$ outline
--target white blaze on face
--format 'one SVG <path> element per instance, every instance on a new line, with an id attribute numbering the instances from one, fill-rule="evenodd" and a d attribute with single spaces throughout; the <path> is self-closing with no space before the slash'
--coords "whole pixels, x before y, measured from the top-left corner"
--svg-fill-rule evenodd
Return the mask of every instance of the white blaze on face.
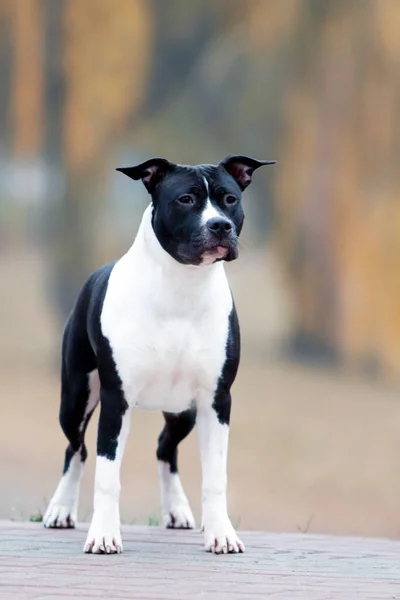
<path id="1" fill-rule="evenodd" d="M 209 196 L 209 187 L 207 179 L 203 177 L 204 182 L 207 192 L 207 197 L 205 206 L 201 215 L 201 223 L 203 227 L 206 227 L 207 222 L 212 218 L 224 216 L 220 210 L 211 203 Z M 202 265 L 208 265 L 213 264 L 216 260 L 220 258 L 224 258 L 228 253 L 228 249 L 219 245 L 214 248 L 212 248 L 204 252 L 202 256 Z"/>
<path id="2" fill-rule="evenodd" d="M 206 201 L 205 206 L 201 215 L 201 223 L 205 226 L 208 221 L 213 218 L 223 216 L 221 212 L 211 203 L 209 195 L 209 187 L 207 179 L 204 176 L 203 178 L 207 192 L 207 197 Z"/>

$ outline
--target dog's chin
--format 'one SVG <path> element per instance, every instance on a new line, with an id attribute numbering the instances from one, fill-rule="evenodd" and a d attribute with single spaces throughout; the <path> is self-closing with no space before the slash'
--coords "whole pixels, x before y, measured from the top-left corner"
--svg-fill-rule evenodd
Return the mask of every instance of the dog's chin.
<path id="1" fill-rule="evenodd" d="M 238 252 L 236 247 L 231 247 L 220 245 L 213 247 L 208 249 L 203 252 L 201 256 L 201 265 L 209 265 L 219 261 L 223 260 L 228 262 L 234 260 L 238 257 Z"/>
<path id="2" fill-rule="evenodd" d="M 236 246 L 227 245 L 219 244 L 221 245 L 207 246 L 200 251 L 196 252 L 180 249 L 180 252 L 175 253 L 173 256 L 179 263 L 190 266 L 208 266 L 220 261 L 224 261 L 228 262 L 234 260 L 238 257 L 238 250 Z"/>

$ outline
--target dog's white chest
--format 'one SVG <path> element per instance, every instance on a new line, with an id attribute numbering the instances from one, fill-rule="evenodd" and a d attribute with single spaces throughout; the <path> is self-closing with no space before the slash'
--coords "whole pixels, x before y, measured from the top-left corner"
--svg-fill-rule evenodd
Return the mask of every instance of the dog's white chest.
<path id="1" fill-rule="evenodd" d="M 175 277 L 169 278 L 163 269 L 156 269 L 152 272 L 142 254 L 123 257 L 111 275 L 103 307 L 101 321 L 103 333 L 109 340 L 116 366 L 128 404 L 143 409 L 159 409 L 170 412 L 180 412 L 205 395 L 212 398 L 225 361 L 229 315 L 232 308 L 231 295 L 222 266 L 218 265 L 215 275 L 179 281 Z"/>
<path id="2" fill-rule="evenodd" d="M 142 315 L 141 324 L 125 330 L 118 341 L 113 343 L 117 368 L 122 380 L 126 397 L 129 404 L 144 409 L 160 409 L 172 412 L 179 412 L 188 408 L 202 390 L 207 390 L 210 394 L 214 391 L 225 357 L 224 339 L 221 334 L 219 342 L 210 343 L 210 339 L 206 337 L 206 328 L 201 331 L 194 324 L 179 320 L 172 320 L 159 323 L 146 319 Z"/>

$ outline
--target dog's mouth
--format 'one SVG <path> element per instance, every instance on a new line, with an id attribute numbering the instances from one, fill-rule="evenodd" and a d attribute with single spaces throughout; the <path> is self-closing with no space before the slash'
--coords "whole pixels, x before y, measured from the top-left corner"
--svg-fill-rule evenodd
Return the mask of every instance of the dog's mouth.
<path id="1" fill-rule="evenodd" d="M 210 258 L 221 259 L 225 258 L 229 251 L 229 248 L 225 246 L 219 245 L 205 251 L 202 256 L 204 257 L 202 258 Z"/>
<path id="2" fill-rule="evenodd" d="M 220 244 L 207 248 L 201 255 L 202 260 L 202 264 L 211 264 L 217 261 L 223 260 L 227 261 L 231 261 L 236 259 L 238 255 L 238 251 L 236 246 L 228 245 L 224 245 L 220 243 Z"/>
<path id="3" fill-rule="evenodd" d="M 236 259 L 238 256 L 237 239 L 231 239 L 207 240 L 201 239 L 195 244 L 188 247 L 184 244 L 179 248 L 179 252 L 174 255 L 176 259 L 183 264 L 196 266 L 200 266 L 210 265 L 216 262 L 223 261 L 229 262 Z"/>

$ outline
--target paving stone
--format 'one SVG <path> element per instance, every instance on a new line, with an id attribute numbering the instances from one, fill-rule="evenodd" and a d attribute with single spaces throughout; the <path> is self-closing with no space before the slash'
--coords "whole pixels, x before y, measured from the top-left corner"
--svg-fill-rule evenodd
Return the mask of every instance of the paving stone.
<path id="1" fill-rule="evenodd" d="M 178 600 L 214 598 L 218 600 L 259 600 L 270 597 L 286 600 L 400 600 L 400 541 L 297 534 L 274 534 L 262 532 L 240 532 L 247 549 L 246 554 L 217 556 L 206 553 L 202 545 L 202 536 L 199 532 L 163 530 L 156 527 L 123 526 L 124 553 L 120 555 L 85 555 L 82 551 L 87 525 L 80 525 L 74 530 L 46 530 L 41 524 L 0 521 L 1 540 L 0 549 L 0 600 L 66 600 L 74 598 L 89 600 L 96 598 L 155 600 Z"/>

